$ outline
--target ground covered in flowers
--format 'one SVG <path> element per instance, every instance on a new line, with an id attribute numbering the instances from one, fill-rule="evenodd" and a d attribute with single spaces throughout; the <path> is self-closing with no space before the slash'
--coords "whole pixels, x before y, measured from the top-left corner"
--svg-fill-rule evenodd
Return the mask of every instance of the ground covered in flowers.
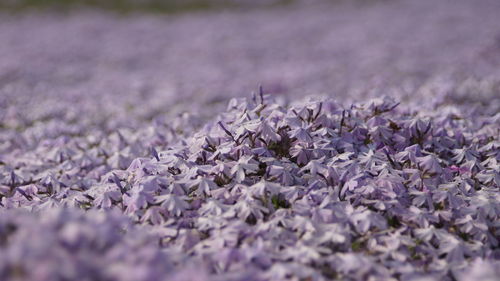
<path id="1" fill-rule="evenodd" d="M 347 5 L 279 8 L 266 11 L 204 13 L 168 17 L 136 16 L 127 19 L 101 14 L 67 15 L 58 19 L 36 14 L 0 18 L 0 55 L 0 118 L 0 280 L 432 280 L 498 280 L 500 265 L 500 140 L 500 44 L 496 13 L 500 8 L 494 1 L 456 1 L 454 7 L 429 1 L 413 2 L 400 1 L 357 7 Z M 405 21 L 434 23 L 428 33 Z M 305 18 L 296 29 L 285 28 L 299 17 Z M 387 33 L 376 41 L 371 33 L 385 28 Z M 348 15 L 363 18 L 365 22 L 350 20 Z M 247 94 L 258 82 L 264 85 Z"/>

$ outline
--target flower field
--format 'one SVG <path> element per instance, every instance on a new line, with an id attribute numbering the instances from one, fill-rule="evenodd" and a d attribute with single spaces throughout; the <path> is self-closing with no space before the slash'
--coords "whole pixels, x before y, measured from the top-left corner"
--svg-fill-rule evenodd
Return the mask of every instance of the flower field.
<path id="1" fill-rule="evenodd" d="M 259 4 L 252 8 L 218 9 L 165 15 L 144 13 L 119 14 L 94 10 L 63 12 L 0 12 L 0 280 L 152 280 L 406 280 L 494 281 L 500 279 L 500 22 L 500 5 L 495 1 L 402 1 L 343 1 L 331 3 L 299 1 L 285 6 Z"/>

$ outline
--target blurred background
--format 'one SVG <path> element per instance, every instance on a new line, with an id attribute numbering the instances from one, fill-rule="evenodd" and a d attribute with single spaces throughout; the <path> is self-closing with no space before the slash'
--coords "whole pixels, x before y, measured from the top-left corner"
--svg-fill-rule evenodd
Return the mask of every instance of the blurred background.
<path id="1" fill-rule="evenodd" d="M 162 13 L 169 13 L 218 8 L 223 8 L 249 7 L 257 5 L 273 5 L 288 4 L 294 2 L 293 0 L 6 0 L 2 2 L 3 8 L 19 10 L 28 8 L 43 9 L 67 9 L 95 8 L 121 12 L 135 12 L 142 11 Z"/>
<path id="2" fill-rule="evenodd" d="M 490 104 L 500 91 L 500 0 L 418 0 L 132 0 L 0 0 L 0 128 L 9 129 L 28 127 L 41 120 L 71 120 L 82 126 L 140 126 L 143 121 L 168 113 L 194 112 L 211 116 L 233 96 L 248 96 L 262 84 L 266 92 L 288 99 L 310 95 L 327 95 L 343 101 L 361 101 L 369 96 L 390 95 L 402 100 L 439 96 L 442 102 Z"/>

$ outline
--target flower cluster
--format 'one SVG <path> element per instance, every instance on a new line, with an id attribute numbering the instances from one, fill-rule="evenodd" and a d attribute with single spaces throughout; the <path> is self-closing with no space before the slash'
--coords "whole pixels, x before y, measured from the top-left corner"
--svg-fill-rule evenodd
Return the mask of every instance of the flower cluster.
<path id="1" fill-rule="evenodd" d="M 438 280 L 473 279 L 481 275 L 493 278 L 498 275 L 500 198 L 499 187 L 499 114 L 471 118 L 458 108 L 443 105 L 433 112 L 415 112 L 389 98 L 379 98 L 345 107 L 330 99 L 301 101 L 288 106 L 276 101 L 261 91 L 251 99 L 234 99 L 229 102 L 227 110 L 189 136 L 158 150 L 152 144 L 147 157 L 134 158 L 127 167 L 103 168 L 94 173 L 83 163 L 86 158 L 66 149 L 54 153 L 55 170 L 41 178 L 25 178 L 22 172 L 34 174 L 35 165 L 20 165 L 8 173 L 3 169 L 1 209 L 27 208 L 42 214 L 49 212 L 47 223 L 10 215 L 2 221 L 1 238 L 8 254 L 0 261 L 5 278 L 31 276 L 35 271 L 23 266 L 37 262 L 42 252 L 51 257 L 38 269 L 54 279 L 80 274 L 80 269 L 99 273 L 111 280 L 125 280 L 129 272 L 140 275 L 143 280 L 160 280 L 170 274 L 181 280 L 286 280 L 324 280 L 337 278 L 343 280 L 413 280 L 423 278 Z M 157 247 L 133 248 L 143 244 L 128 232 L 111 213 L 124 213 L 142 231 L 155 238 Z M 58 211 L 55 220 L 51 214 L 53 207 L 89 210 L 86 214 Z M 42 232 L 47 234 L 25 244 L 26 236 L 15 234 L 18 228 L 25 235 Z M 99 271 L 95 261 L 105 262 L 120 273 Z M 54 266 L 60 257 L 67 264 L 68 272 L 63 272 Z M 114 148 L 128 141 L 126 136 L 116 134 Z M 79 253 L 73 260 L 65 258 L 74 249 Z M 104 152 L 98 145 L 94 155 Z M 125 238 L 115 238 L 122 231 Z M 104 252 L 102 260 L 94 258 Z"/>

